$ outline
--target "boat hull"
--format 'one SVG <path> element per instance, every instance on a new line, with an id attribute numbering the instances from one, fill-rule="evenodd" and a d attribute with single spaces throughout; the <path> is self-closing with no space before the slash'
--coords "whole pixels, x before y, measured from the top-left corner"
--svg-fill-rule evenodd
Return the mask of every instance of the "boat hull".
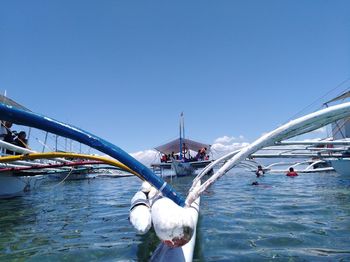
<path id="1" fill-rule="evenodd" d="M 190 176 L 194 174 L 195 172 L 195 168 L 191 166 L 190 162 L 183 162 L 173 161 L 172 164 L 173 169 L 174 169 L 177 176 Z"/>
<path id="2" fill-rule="evenodd" d="M 91 178 L 97 176 L 93 174 L 90 173 L 92 173 L 91 169 L 82 169 L 80 170 L 76 170 L 72 171 L 68 170 L 49 173 L 49 178 L 53 180 L 60 180 L 58 181 L 65 180 L 69 180 L 67 181 L 74 180 L 82 180 Z"/>
<path id="3" fill-rule="evenodd" d="M 24 193 L 32 190 L 36 188 L 41 182 L 43 178 L 43 176 L 14 176 L 10 173 L 6 173 L 8 174 L 1 174 L 0 177 L 0 199 L 9 198 L 20 196 L 24 194 Z"/>
<path id="4" fill-rule="evenodd" d="M 344 159 L 330 160 L 330 161 L 334 169 L 338 174 L 346 176 L 350 176 L 350 158 L 342 158 Z"/>

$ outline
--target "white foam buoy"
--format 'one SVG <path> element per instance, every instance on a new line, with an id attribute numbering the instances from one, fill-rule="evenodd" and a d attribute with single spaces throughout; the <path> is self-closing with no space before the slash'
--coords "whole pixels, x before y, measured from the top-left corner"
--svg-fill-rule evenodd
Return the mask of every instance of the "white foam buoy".
<path id="1" fill-rule="evenodd" d="M 145 193 L 147 193 L 151 191 L 152 187 L 152 185 L 146 181 L 143 181 L 142 186 L 141 184 L 140 191 L 141 191 Z"/>
<path id="2" fill-rule="evenodd" d="M 154 228 L 157 235 L 165 244 L 171 247 L 178 247 L 184 245 L 190 241 L 196 226 L 193 216 L 193 210 L 190 208 L 185 208 L 181 207 L 176 204 L 168 198 L 164 197 L 159 199 L 153 203 L 151 210 L 152 219 Z"/>
<path id="3" fill-rule="evenodd" d="M 145 193 L 141 191 L 138 191 L 134 196 L 131 201 L 131 205 L 129 218 L 131 223 L 139 234 L 144 234 L 148 232 L 152 225 L 151 217 L 151 213 L 149 201 Z"/>

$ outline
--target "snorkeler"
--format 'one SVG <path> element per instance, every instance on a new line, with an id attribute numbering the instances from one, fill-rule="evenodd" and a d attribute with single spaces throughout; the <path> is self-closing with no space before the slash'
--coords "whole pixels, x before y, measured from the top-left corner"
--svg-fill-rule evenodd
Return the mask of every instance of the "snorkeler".
<path id="1" fill-rule="evenodd" d="M 295 177 L 293 176 L 298 176 L 298 174 L 294 171 L 293 167 L 290 167 L 288 172 L 287 172 L 286 176 Z"/>
<path id="2" fill-rule="evenodd" d="M 256 170 L 256 175 L 258 178 L 263 175 L 265 174 L 264 170 L 263 170 L 261 165 L 259 165 L 257 171 Z"/>

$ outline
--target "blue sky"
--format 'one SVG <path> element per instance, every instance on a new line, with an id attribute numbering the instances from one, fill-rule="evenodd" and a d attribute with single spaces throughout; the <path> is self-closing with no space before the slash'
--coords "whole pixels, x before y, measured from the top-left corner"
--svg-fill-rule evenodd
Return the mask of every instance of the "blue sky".
<path id="1" fill-rule="evenodd" d="M 152 148 L 177 136 L 179 116 L 184 111 L 187 137 L 209 143 L 222 136 L 235 137 L 243 135 L 245 140 L 251 141 L 285 122 L 298 112 L 350 77 L 350 1 L 287 1 L 78 1 L 14 1 L 0 1 L 0 93 L 6 90 L 9 96 L 32 110 L 75 125 L 102 137 L 130 152 Z M 350 85 L 349 80 L 328 96 L 334 96 Z M 323 101 L 318 101 L 313 109 L 319 108 Z"/>

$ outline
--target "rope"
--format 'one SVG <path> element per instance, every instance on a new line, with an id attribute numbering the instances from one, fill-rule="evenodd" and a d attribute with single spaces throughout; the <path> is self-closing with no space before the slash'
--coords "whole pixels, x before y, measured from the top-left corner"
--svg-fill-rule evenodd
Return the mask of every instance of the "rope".
<path id="1" fill-rule="evenodd" d="M 346 138 L 346 137 L 345 133 L 344 135 L 341 129 L 349 122 L 350 118 L 346 119 L 340 126 L 338 122 L 339 121 L 335 122 L 336 124 L 336 128 L 338 128 L 334 130 L 335 132 L 333 133 L 337 134 L 339 131 L 340 133 L 342 137 L 342 138 Z"/>
<path id="2" fill-rule="evenodd" d="M 65 181 L 70 175 L 74 169 L 73 166 L 70 171 L 65 178 L 55 185 L 52 187 L 56 187 L 64 183 Z"/>
<path id="3" fill-rule="evenodd" d="M 39 139 L 40 138 L 36 138 L 36 139 L 38 142 L 40 144 L 44 147 L 49 149 L 50 151 L 54 151 L 53 148 L 50 147 Z"/>

